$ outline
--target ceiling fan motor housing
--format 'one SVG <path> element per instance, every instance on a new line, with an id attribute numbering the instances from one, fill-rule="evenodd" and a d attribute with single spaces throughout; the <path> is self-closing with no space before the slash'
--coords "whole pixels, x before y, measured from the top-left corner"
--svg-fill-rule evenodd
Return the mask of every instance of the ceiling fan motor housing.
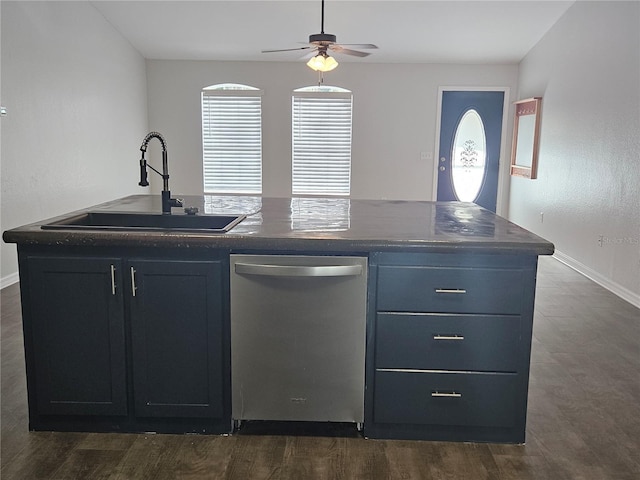
<path id="1" fill-rule="evenodd" d="M 309 43 L 313 44 L 322 45 L 328 45 L 336 43 L 336 35 L 330 34 L 321 33 L 317 34 L 313 34 L 309 36 Z"/>

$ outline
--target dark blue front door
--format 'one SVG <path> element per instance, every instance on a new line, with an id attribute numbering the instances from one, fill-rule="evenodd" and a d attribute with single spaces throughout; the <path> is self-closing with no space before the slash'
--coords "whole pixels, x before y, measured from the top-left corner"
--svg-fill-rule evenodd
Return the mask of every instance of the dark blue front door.
<path id="1" fill-rule="evenodd" d="M 471 201 L 494 212 L 496 208 L 504 96 L 504 91 L 444 91 L 442 98 L 440 141 L 438 164 L 438 178 L 437 201 Z"/>

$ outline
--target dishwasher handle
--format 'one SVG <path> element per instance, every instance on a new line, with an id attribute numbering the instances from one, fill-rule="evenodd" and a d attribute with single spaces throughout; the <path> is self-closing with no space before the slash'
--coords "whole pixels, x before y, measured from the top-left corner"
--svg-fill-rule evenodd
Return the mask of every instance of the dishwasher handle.
<path id="1" fill-rule="evenodd" d="M 268 276 L 283 277 L 333 277 L 358 276 L 362 274 L 363 270 L 362 265 L 326 265 L 304 266 L 279 265 L 244 263 L 235 263 L 235 273 L 238 274 Z"/>

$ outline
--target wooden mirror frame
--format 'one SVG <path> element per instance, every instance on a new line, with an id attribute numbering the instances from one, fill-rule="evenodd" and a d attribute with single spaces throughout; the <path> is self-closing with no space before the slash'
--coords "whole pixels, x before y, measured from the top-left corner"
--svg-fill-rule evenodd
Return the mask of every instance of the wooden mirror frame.
<path id="1" fill-rule="evenodd" d="M 541 97 L 534 97 L 514 102 L 515 110 L 510 172 L 512 176 L 517 176 L 532 179 L 537 179 L 537 169 L 539 149 L 540 126 L 541 112 Z M 518 139 L 523 140 L 523 135 L 527 135 L 528 143 L 532 142 L 530 165 L 518 164 Z M 532 132 L 526 131 L 519 129 L 520 117 L 530 115 L 534 115 L 534 123 Z"/>

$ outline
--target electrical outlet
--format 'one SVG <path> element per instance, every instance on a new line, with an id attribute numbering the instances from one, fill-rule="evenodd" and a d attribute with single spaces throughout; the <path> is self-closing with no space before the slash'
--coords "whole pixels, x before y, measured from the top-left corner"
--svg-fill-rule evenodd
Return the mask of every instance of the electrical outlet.
<path id="1" fill-rule="evenodd" d="M 543 223 L 544 221 L 544 212 L 540 212 L 540 223 Z"/>
<path id="2" fill-rule="evenodd" d="M 601 247 L 603 246 L 603 241 L 604 235 L 599 235 L 598 240 L 598 246 Z"/>

